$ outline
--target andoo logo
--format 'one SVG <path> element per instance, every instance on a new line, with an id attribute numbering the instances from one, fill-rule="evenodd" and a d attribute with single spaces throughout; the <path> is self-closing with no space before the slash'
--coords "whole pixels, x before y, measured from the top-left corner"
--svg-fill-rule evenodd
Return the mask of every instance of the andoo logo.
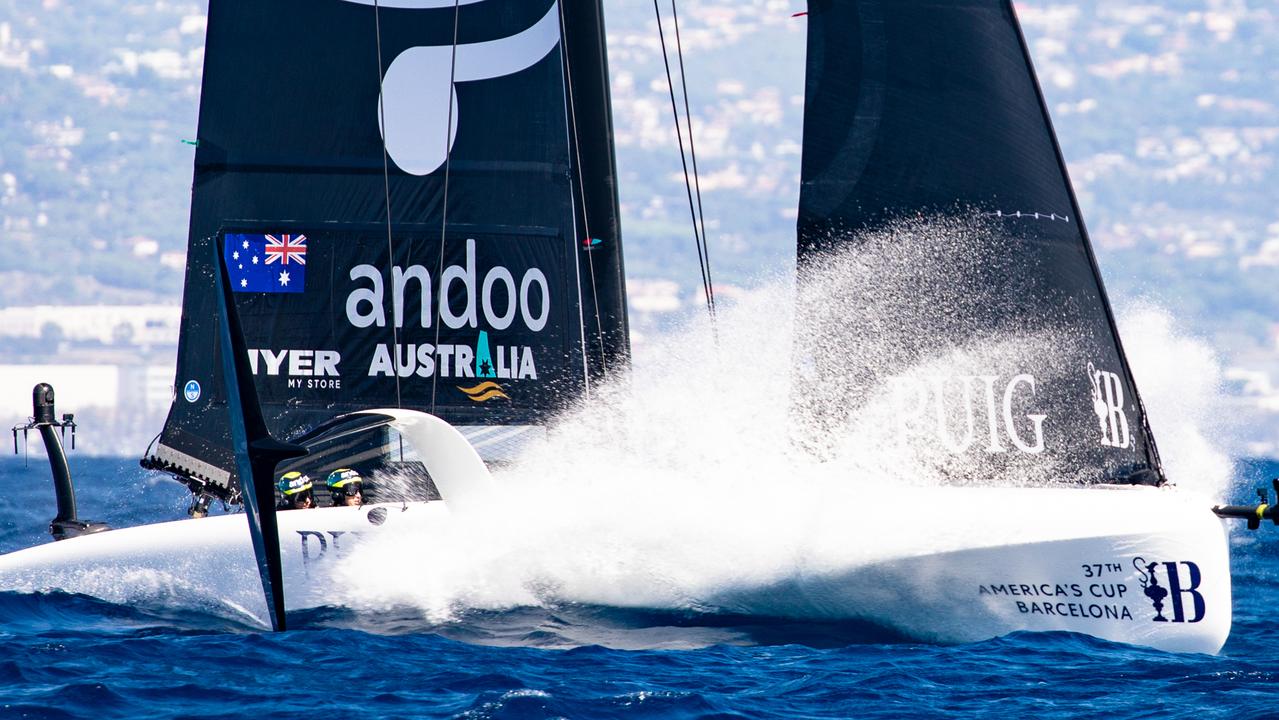
<path id="1" fill-rule="evenodd" d="M 375 108 L 386 145 L 387 153 L 399 168 L 412 175 L 428 175 L 443 165 L 452 149 L 458 128 L 458 103 L 454 83 L 489 79 L 510 75 L 531 67 L 551 52 L 560 41 L 559 8 L 557 1 L 538 22 L 522 32 L 493 41 L 468 44 L 412 47 L 392 60 L 384 75 L 379 108 Z M 474 3 L 482 0 L 378 0 L 377 5 L 384 8 L 447 8 Z M 365 5 L 375 5 L 374 0 L 346 0 Z M 438 141 L 447 135 L 447 145 Z"/>
<path id="2" fill-rule="evenodd" d="M 362 264 L 350 269 L 350 280 L 369 283 L 351 290 L 345 303 L 346 318 L 354 328 L 384 327 L 388 323 L 386 301 L 390 295 L 391 319 L 397 329 L 409 323 L 430 329 L 436 321 L 450 330 L 489 328 L 504 331 L 519 321 L 525 330 L 541 334 L 550 320 L 551 300 L 547 276 L 538 268 L 528 268 L 518 281 L 510 269 L 501 265 L 485 269 L 477 267 L 476 240 L 467 238 L 464 264 L 447 266 L 440 275 L 438 287 L 433 287 L 431 273 L 422 265 L 392 266 L 389 279 L 374 265 Z M 476 345 L 448 343 L 426 344 L 376 345 L 367 375 L 372 376 L 480 378 L 534 380 L 539 379 L 532 347 L 521 345 L 490 345 L 487 330 L 479 330 Z M 419 318 L 405 318 L 405 302 L 410 292 L 416 292 L 421 312 Z"/>
<path id="3" fill-rule="evenodd" d="M 1188 561 L 1174 562 L 1147 562 L 1143 557 L 1135 557 L 1133 561 L 1143 592 L 1151 602 L 1155 613 L 1154 622 L 1196 623 L 1202 620 L 1206 613 L 1206 602 L 1198 589 L 1201 584 L 1202 576 L 1197 564 Z M 1164 617 L 1165 599 L 1171 602 L 1172 618 Z M 1191 610 L 1191 616 L 1187 616 L 1187 609 Z M 1162 575 L 1163 584 L 1159 583 Z"/>
<path id="4" fill-rule="evenodd" d="M 1087 369 L 1091 388 L 1093 410 L 1097 416 L 1101 433 L 1101 445 L 1109 447 L 1130 448 L 1131 442 L 1128 423 L 1123 408 L 1124 399 L 1122 382 L 1118 374 L 1096 369 L 1090 362 Z"/>

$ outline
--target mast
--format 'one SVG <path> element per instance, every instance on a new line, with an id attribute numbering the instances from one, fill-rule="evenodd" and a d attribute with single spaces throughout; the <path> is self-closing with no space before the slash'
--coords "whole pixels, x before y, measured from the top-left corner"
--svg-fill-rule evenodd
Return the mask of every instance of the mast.
<path id="1" fill-rule="evenodd" d="M 911 402 L 940 418 L 933 441 L 989 465 L 1019 454 L 1022 472 L 1051 474 L 1064 466 L 1082 470 L 1072 480 L 1158 484 L 1163 480 L 1154 441 L 1122 346 L 1091 246 L 1012 5 L 1005 0 L 826 0 L 810 3 L 803 156 L 797 240 L 801 272 L 812 272 L 834 253 L 863 252 L 919 282 L 911 292 L 883 284 L 873 275 L 859 276 L 863 296 L 894 296 L 901 306 L 895 309 L 852 304 L 853 317 L 833 318 L 811 303 L 802 308 L 800 326 L 845 327 L 850 342 L 884 349 L 875 361 L 842 368 L 837 352 L 817 349 L 812 364 L 840 390 L 808 406 L 816 417 L 830 416 L 838 403 L 861 403 L 883 384 L 911 384 L 902 374 L 954 352 L 969 358 L 969 366 L 946 374 L 933 367 L 931 379 L 910 386 Z M 953 407 L 964 395 L 993 398 L 984 418 L 978 406 L 976 440 L 963 444 L 963 411 Z M 1001 352 L 982 359 L 982 349 L 1001 344 Z"/>
<path id="2" fill-rule="evenodd" d="M 341 413 L 374 407 L 407 407 L 432 412 L 456 425 L 483 429 L 490 438 L 509 438 L 535 428 L 584 392 L 588 381 L 628 353 L 611 125 L 601 23 L 599 0 L 573 0 L 562 10 L 555 0 L 520 1 L 376 3 L 372 0 L 267 0 L 251 3 L 214 0 L 210 3 L 175 397 L 157 448 L 143 463 L 171 471 L 196 491 L 233 499 L 237 493 L 219 349 L 210 344 L 218 325 L 211 250 L 219 239 L 265 421 L 272 436 L 289 439 Z M 601 242 L 588 250 L 577 233 L 587 224 Z M 575 110 L 577 134 L 571 133 L 570 99 Z"/>

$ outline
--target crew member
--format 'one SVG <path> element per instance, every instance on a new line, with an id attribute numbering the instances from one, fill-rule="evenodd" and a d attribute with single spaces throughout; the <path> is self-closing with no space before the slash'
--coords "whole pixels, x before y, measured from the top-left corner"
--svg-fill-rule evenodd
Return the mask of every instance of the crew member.
<path id="1" fill-rule="evenodd" d="M 363 504 L 363 481 L 358 471 L 347 468 L 341 468 L 329 473 L 326 482 L 334 506 L 359 506 Z"/>
<path id="2" fill-rule="evenodd" d="M 308 476 L 298 471 L 290 471 L 281 476 L 277 484 L 277 488 L 283 499 L 277 509 L 281 510 L 298 509 L 307 509 L 315 507 L 315 503 L 312 488 L 312 481 Z"/>

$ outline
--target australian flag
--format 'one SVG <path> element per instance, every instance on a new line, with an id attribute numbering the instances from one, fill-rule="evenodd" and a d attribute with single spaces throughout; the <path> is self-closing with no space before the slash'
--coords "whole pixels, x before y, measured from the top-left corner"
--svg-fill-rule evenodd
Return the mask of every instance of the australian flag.
<path id="1" fill-rule="evenodd" d="M 235 292 L 276 293 L 302 293 L 305 287 L 306 251 L 306 236 L 299 234 L 229 234 L 225 237 L 224 260 Z"/>

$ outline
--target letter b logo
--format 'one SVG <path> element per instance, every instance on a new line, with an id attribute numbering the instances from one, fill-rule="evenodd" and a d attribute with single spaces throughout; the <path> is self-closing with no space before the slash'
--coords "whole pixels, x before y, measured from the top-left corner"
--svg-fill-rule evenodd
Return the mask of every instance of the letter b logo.
<path id="1" fill-rule="evenodd" d="M 1200 570 L 1195 563 L 1186 561 L 1179 562 L 1164 562 L 1168 582 L 1169 598 L 1172 603 L 1173 616 L 1172 622 L 1196 623 L 1203 619 L 1206 613 L 1205 599 L 1198 590 L 1202 579 Z M 1187 619 L 1185 603 L 1188 599 L 1193 610 L 1193 616 Z M 1183 565 L 1186 571 L 1184 578 L 1178 567 Z"/>
<path id="2" fill-rule="evenodd" d="M 1123 385 L 1118 374 L 1096 369 L 1089 363 L 1089 379 L 1092 386 L 1092 401 L 1094 412 L 1097 416 L 1101 433 L 1101 445 L 1111 447 L 1130 448 L 1131 440 L 1128 423 L 1123 409 L 1124 399 Z"/>

